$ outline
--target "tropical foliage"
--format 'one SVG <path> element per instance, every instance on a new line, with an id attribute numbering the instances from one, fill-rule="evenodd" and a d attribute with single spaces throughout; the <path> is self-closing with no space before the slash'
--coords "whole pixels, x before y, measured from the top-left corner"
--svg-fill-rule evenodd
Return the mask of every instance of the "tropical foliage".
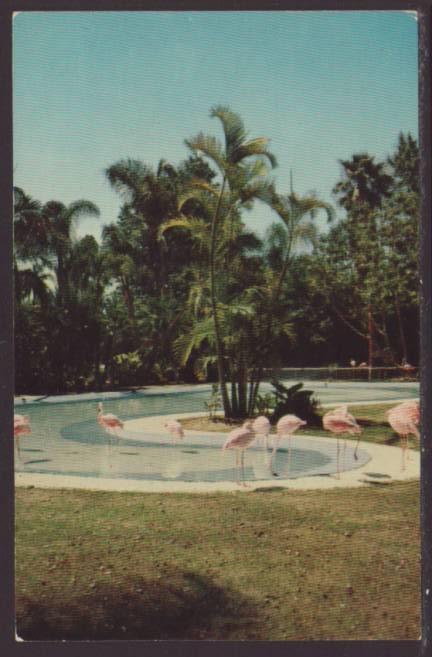
<path id="1" fill-rule="evenodd" d="M 301 196 L 292 189 L 278 191 L 273 172 L 276 162 L 267 137 L 249 137 L 240 117 L 228 108 L 219 105 L 210 111 L 221 137 L 200 133 L 186 140 L 191 155 L 177 166 L 162 159 L 156 168 L 136 159 L 122 159 L 106 167 L 105 178 L 122 200 L 118 220 L 103 227 L 101 244 L 91 236 L 77 237 L 77 225 L 83 216 L 99 216 L 98 207 L 84 198 L 68 205 L 54 200 L 43 204 L 18 188 L 14 189 L 16 385 L 17 393 L 46 393 L 181 381 L 212 381 L 220 386 L 213 393 L 228 418 L 249 416 L 270 402 L 260 394 L 260 383 L 270 370 L 279 366 L 345 364 L 353 357 L 379 364 L 418 361 L 418 147 L 411 135 L 400 134 L 395 150 L 383 163 L 363 152 L 341 162 L 341 175 L 334 188 L 338 211 L 312 194 Z M 268 205 L 274 216 L 274 223 L 261 238 L 247 227 L 247 213 L 256 203 Z"/>

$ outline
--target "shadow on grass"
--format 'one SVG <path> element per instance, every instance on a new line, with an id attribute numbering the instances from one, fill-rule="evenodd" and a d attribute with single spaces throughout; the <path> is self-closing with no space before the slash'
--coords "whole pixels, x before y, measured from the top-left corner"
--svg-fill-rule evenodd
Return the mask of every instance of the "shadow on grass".
<path id="1" fill-rule="evenodd" d="M 51 590 L 44 601 L 21 596 L 17 597 L 17 634 L 24 640 L 99 640 L 122 639 L 223 639 L 228 635 L 232 637 L 238 627 L 244 628 L 256 622 L 254 606 L 237 592 L 217 585 L 211 578 L 193 572 L 172 570 L 160 579 L 144 579 L 140 577 L 113 583 L 97 583 L 92 591 L 65 599 L 62 590 Z"/>
<path id="2" fill-rule="evenodd" d="M 258 487 L 253 489 L 252 493 L 268 493 L 275 492 L 286 491 L 286 488 L 283 486 L 272 486 L 270 487 Z"/>

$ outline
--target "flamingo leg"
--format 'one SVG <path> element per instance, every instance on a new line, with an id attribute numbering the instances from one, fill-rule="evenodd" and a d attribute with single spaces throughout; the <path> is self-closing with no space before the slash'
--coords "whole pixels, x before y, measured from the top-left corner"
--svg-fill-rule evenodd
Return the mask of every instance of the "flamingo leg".
<path id="1" fill-rule="evenodd" d="M 354 452 L 354 459 L 357 460 L 358 460 L 357 452 L 358 450 L 360 439 L 360 434 L 357 440 Z"/>
<path id="2" fill-rule="evenodd" d="M 409 440 L 409 434 L 407 434 L 406 440 L 407 448 L 406 453 L 406 457 L 407 461 L 411 461 L 410 453 Z"/>
<path id="3" fill-rule="evenodd" d="M 405 469 L 405 454 L 407 446 L 407 438 L 406 436 L 402 436 L 401 438 L 402 442 L 402 461 L 401 470 L 404 471 Z"/>
<path id="4" fill-rule="evenodd" d="M 18 457 L 21 459 L 21 455 L 20 444 L 19 436 L 17 434 L 16 438 L 16 442 L 17 452 Z"/>
<path id="5" fill-rule="evenodd" d="M 337 466 L 336 478 L 338 479 L 340 478 L 339 459 L 339 454 L 340 450 L 339 445 L 339 438 L 337 437 L 337 444 L 336 448 L 337 454 L 336 462 L 337 460 L 336 468 Z"/>
<path id="6" fill-rule="evenodd" d="M 245 480 L 244 460 L 244 457 L 245 449 L 241 450 L 241 463 L 242 479 L 242 483 L 243 487 L 247 487 L 248 485 Z"/>
<path id="7" fill-rule="evenodd" d="M 264 457 L 265 463 L 268 467 L 269 465 L 269 457 L 268 453 L 269 447 L 268 442 L 269 436 L 267 433 L 264 437 L 263 443 Z"/>
<path id="8" fill-rule="evenodd" d="M 276 476 L 278 476 L 276 472 L 273 471 L 273 462 L 278 448 L 279 442 L 279 437 L 275 437 L 274 441 L 273 448 L 270 459 L 270 471 L 271 475 Z"/>
<path id="9" fill-rule="evenodd" d="M 239 459 L 240 455 L 238 450 L 236 450 L 236 482 L 239 486 L 240 484 L 240 478 Z"/>
<path id="10" fill-rule="evenodd" d="M 412 429 L 412 432 L 415 437 L 419 442 L 420 440 L 420 434 L 417 428 L 417 427 L 414 426 Z M 408 457 L 410 453 L 410 452 L 408 449 Z M 411 460 L 410 458 L 407 460 Z M 408 437 L 407 438 L 408 440 Z"/>
<path id="11" fill-rule="evenodd" d="M 343 446 L 342 466 L 342 471 L 345 471 L 346 461 L 346 439 L 344 439 Z"/>
<path id="12" fill-rule="evenodd" d="M 289 433 L 288 435 L 288 466 L 287 464 L 288 471 L 289 473 L 291 461 L 292 440 L 292 437 Z"/>

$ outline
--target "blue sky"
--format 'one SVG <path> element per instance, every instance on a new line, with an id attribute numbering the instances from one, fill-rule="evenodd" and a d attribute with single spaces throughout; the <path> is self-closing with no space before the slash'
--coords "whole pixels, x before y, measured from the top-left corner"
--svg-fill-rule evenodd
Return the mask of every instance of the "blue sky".
<path id="1" fill-rule="evenodd" d="M 289 171 L 293 169 L 295 191 L 302 194 L 314 189 L 323 200 L 332 201 L 331 190 L 341 174 L 338 161 L 362 150 L 383 159 L 394 149 L 400 130 L 418 136 L 417 25 L 414 17 L 404 12 L 271 12 L 20 12 L 14 19 L 14 183 L 42 202 L 54 199 L 67 203 L 82 198 L 94 201 L 102 211 L 100 219 L 82 219 L 78 234 L 92 233 L 99 238 L 101 226 L 116 220 L 121 200 L 104 177 L 104 169 L 121 158 L 133 157 L 155 167 L 161 157 L 177 165 L 189 155 L 183 140 L 201 131 L 221 136 L 219 122 L 208 117 L 211 106 L 224 103 L 241 115 L 251 136 L 268 136 L 279 164 L 273 175 L 279 192 L 289 192 Z M 249 226 L 261 233 L 275 218 L 267 208 L 258 205 L 244 218 Z"/>

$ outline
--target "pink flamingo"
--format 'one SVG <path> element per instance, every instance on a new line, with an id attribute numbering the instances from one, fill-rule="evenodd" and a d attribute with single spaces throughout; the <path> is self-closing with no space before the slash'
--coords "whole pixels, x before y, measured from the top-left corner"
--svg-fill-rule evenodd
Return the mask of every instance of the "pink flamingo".
<path id="1" fill-rule="evenodd" d="M 337 438 L 337 478 L 340 478 L 339 457 L 339 435 L 348 434 L 352 435 L 357 434 L 361 434 L 361 429 L 352 415 L 348 412 L 346 404 L 328 412 L 322 417 L 324 429 L 336 434 Z M 357 461 L 357 450 L 359 442 L 358 438 L 354 454 L 354 457 Z M 345 456 L 346 442 L 344 438 L 344 454 Z"/>
<path id="2" fill-rule="evenodd" d="M 302 426 L 306 425 L 306 422 L 292 414 L 288 414 L 281 417 L 278 422 L 276 428 L 276 437 L 274 441 L 273 449 L 270 460 L 270 471 L 273 476 L 279 476 L 273 470 L 273 460 L 279 446 L 279 443 L 282 437 L 287 437 L 289 441 L 288 444 L 288 468 L 290 463 L 291 453 L 291 438 L 293 433 Z"/>
<path id="3" fill-rule="evenodd" d="M 101 401 L 98 405 L 98 409 L 97 420 L 99 424 L 108 434 L 118 436 L 118 430 L 123 429 L 124 423 L 115 415 L 110 413 L 104 414 L 103 411 L 103 405 Z"/>
<path id="4" fill-rule="evenodd" d="M 245 482 L 244 467 L 244 451 L 254 442 L 256 435 L 253 430 L 251 421 L 247 419 L 242 426 L 235 429 L 230 432 L 223 446 L 222 450 L 231 449 L 236 449 L 236 460 L 237 484 L 240 485 L 239 466 L 239 457 L 241 453 L 240 462 L 240 466 L 242 474 L 242 486 L 248 486 Z"/>
<path id="5" fill-rule="evenodd" d="M 270 422 L 267 417 L 263 416 L 259 416 L 252 422 L 252 428 L 256 435 L 263 437 L 264 448 L 266 453 L 268 448 L 268 437 L 270 432 L 271 426 Z"/>
<path id="6" fill-rule="evenodd" d="M 177 440 L 183 439 L 184 435 L 184 431 L 181 423 L 176 420 L 170 420 L 163 425 L 168 431 L 170 433 L 172 438 L 172 442 L 175 442 Z"/>
<path id="7" fill-rule="evenodd" d="M 418 401 L 407 401 L 401 403 L 389 410 L 386 414 L 389 423 L 393 430 L 400 436 L 402 443 L 402 471 L 405 470 L 405 453 L 408 449 L 408 438 L 409 434 L 413 434 L 418 439 L 421 437 L 417 428 L 420 418 L 420 409 Z M 407 454 L 407 459 L 409 459 L 408 452 Z"/>
<path id="8" fill-rule="evenodd" d="M 21 456 L 19 438 L 20 434 L 31 434 L 31 429 L 29 419 L 30 417 L 16 414 L 14 416 L 14 435 L 15 441 L 17 448 L 18 455 Z"/>

